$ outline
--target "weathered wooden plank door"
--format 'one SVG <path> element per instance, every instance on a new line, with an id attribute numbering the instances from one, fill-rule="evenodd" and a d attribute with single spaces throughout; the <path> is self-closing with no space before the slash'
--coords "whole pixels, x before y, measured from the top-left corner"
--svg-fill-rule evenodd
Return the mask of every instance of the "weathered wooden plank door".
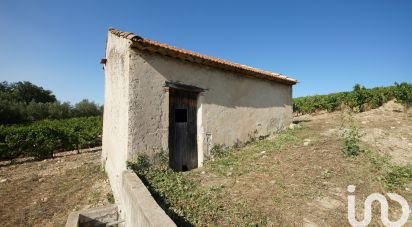
<path id="1" fill-rule="evenodd" d="M 197 107 L 197 93 L 174 89 L 170 89 L 169 92 L 170 95 L 169 100 L 169 159 L 171 168 L 178 171 L 186 171 L 197 167 L 198 160 L 197 153 L 197 125 L 196 115 Z"/>

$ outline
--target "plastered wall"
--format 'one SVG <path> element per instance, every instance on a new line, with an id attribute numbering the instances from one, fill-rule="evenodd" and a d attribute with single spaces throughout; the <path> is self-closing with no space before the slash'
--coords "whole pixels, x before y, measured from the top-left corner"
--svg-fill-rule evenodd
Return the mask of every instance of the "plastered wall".
<path id="1" fill-rule="evenodd" d="M 169 106 L 168 93 L 164 86 L 166 81 L 178 82 L 203 88 L 207 91 L 199 95 L 198 104 L 198 138 L 199 166 L 203 161 L 202 157 L 216 144 L 234 145 L 238 141 L 243 142 L 252 137 L 269 135 L 289 124 L 292 118 L 291 93 L 291 86 L 260 79 L 250 78 L 230 72 L 155 54 L 132 49 L 130 53 L 130 89 L 129 96 L 130 100 L 129 125 L 129 153 L 131 158 L 137 154 L 142 153 L 153 154 L 162 150 L 168 151 L 168 110 Z"/>
<path id="2" fill-rule="evenodd" d="M 126 39 L 121 39 L 109 32 L 106 49 L 106 57 L 107 61 L 105 67 L 105 95 L 103 120 L 102 163 L 105 168 L 108 175 L 114 196 L 116 201 L 120 201 L 120 196 L 121 175 L 122 171 L 126 169 L 128 142 L 129 90 L 129 43 Z M 118 207 L 121 208 L 121 203 Z"/>

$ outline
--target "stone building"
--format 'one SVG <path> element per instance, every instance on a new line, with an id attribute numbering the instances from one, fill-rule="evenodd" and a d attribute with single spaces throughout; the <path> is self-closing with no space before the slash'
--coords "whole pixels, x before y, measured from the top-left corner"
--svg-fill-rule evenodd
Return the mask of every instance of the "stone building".
<path id="1" fill-rule="evenodd" d="M 183 171 L 200 167 L 214 145 L 223 144 L 229 146 L 246 141 L 253 137 L 263 137 L 273 134 L 290 123 L 292 119 L 292 87 L 297 81 L 282 75 L 203 55 L 140 37 L 134 34 L 109 28 L 105 56 L 103 60 L 105 75 L 105 91 L 102 159 L 109 176 L 116 198 L 116 185 L 120 185 L 122 171 L 126 170 L 126 162 L 135 160 L 138 155 L 145 154 L 150 157 L 162 151 L 169 153 L 170 165 L 174 170 Z"/>

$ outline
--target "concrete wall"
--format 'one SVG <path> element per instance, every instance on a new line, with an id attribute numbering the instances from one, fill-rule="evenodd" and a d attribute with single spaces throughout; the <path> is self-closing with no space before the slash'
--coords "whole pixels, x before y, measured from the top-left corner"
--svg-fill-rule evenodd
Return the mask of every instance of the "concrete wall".
<path id="1" fill-rule="evenodd" d="M 130 159 L 140 153 L 153 154 L 161 150 L 168 150 L 168 113 L 169 103 L 167 90 L 163 87 L 166 81 L 180 82 L 185 84 L 197 86 L 209 90 L 199 96 L 198 105 L 198 137 L 199 167 L 202 163 L 203 153 L 207 153 L 214 144 L 224 144 L 230 146 L 239 141 L 246 141 L 252 136 L 265 136 L 277 131 L 290 123 L 292 116 L 291 86 L 265 80 L 245 77 L 234 73 L 158 55 L 132 49 L 130 63 L 130 79 L 129 148 Z"/>
<path id="2" fill-rule="evenodd" d="M 122 171 L 126 170 L 127 153 L 128 147 L 128 133 L 129 93 L 129 44 L 128 40 L 115 36 L 109 32 L 106 49 L 106 57 L 107 61 L 105 67 L 105 99 L 104 104 L 102 154 L 102 162 L 108 175 L 114 196 L 116 201 L 120 201 L 120 195 L 121 175 Z M 121 203 L 118 207 L 121 208 Z"/>
<path id="3" fill-rule="evenodd" d="M 137 176 L 134 172 L 130 171 L 123 172 L 122 193 L 124 201 L 122 201 L 124 208 L 126 212 L 125 217 L 125 226 L 130 227 L 146 227 L 150 226 L 167 227 L 172 227 L 177 225 L 173 222 L 170 218 L 159 206 L 151 195 L 146 187 Z"/>

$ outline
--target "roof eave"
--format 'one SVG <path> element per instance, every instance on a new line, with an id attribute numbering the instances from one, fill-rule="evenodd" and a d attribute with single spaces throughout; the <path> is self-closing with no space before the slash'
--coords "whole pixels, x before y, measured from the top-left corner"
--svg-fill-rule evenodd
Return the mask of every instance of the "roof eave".
<path id="1" fill-rule="evenodd" d="M 151 40 L 145 39 L 132 33 L 124 32 L 111 28 L 108 30 L 113 34 L 131 40 L 131 47 L 139 50 L 146 51 L 163 55 L 194 63 L 196 63 L 209 66 L 242 74 L 251 78 L 258 78 L 273 81 L 280 83 L 290 85 L 294 85 L 298 81 L 283 75 L 261 70 L 246 66 L 230 62 L 220 59 L 203 55 L 164 44 L 156 42 Z"/>

